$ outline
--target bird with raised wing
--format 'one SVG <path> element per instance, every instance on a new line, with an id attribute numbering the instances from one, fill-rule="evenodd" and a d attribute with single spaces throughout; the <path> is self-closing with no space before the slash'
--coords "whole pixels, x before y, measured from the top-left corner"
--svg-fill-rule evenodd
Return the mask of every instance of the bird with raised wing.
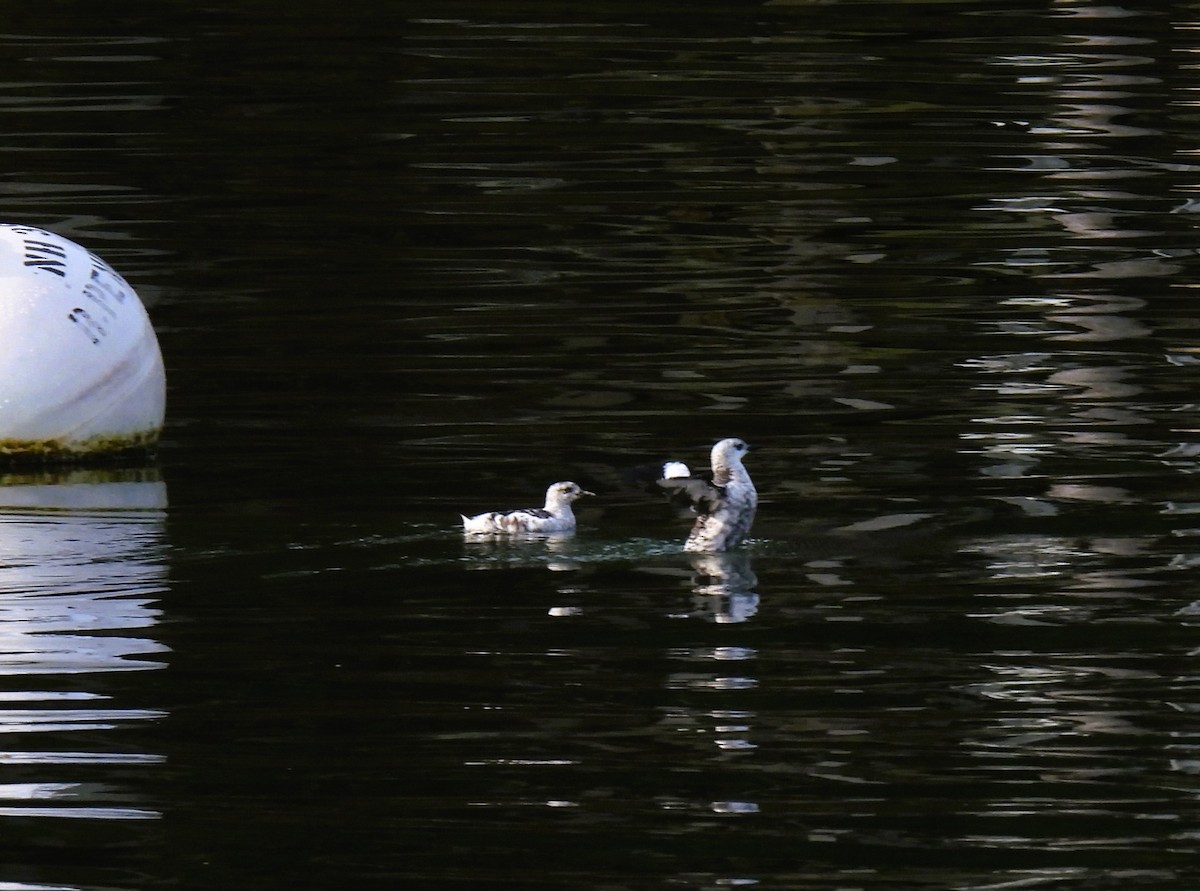
<path id="1" fill-rule="evenodd" d="M 722 552 L 738 546 L 747 536 L 753 523 L 757 506 L 757 491 L 742 461 L 750 447 L 740 438 L 726 438 L 716 443 L 711 450 L 711 475 L 666 475 L 656 483 L 675 501 L 685 500 L 698 515 L 685 544 L 685 550 L 695 552 Z"/>

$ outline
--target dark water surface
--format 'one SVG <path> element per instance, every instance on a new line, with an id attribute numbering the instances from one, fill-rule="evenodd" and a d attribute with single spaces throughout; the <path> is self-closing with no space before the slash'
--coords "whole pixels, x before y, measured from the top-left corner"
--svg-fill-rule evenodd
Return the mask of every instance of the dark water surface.
<path id="1" fill-rule="evenodd" d="M 75 237 L 118 267 L 150 303 L 170 375 L 169 428 L 156 466 L 113 473 L 17 474 L 0 483 L 0 891 L 281 888 L 810 889 L 1196 889 L 1200 880 L 1200 305 L 1195 298 L 1200 202 L 1200 9 L 1058 2 L 444 3 L 129 5 L 102 17 L 90 6 L 10 9 L 0 40 L 1 215 Z M 742 435 L 762 500 L 753 540 L 741 553 L 699 559 L 681 551 L 686 522 L 621 481 L 623 468 L 672 455 L 699 466 L 713 440 Z M 457 513 L 530 504 L 557 478 L 596 490 L 567 541 L 463 542 Z"/>

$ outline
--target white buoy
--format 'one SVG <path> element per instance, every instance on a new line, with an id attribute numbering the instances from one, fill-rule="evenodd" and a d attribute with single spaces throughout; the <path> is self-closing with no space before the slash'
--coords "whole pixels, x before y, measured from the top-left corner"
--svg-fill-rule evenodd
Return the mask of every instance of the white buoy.
<path id="1" fill-rule="evenodd" d="M 29 226 L 0 224 L 0 460 L 69 460 L 94 458 L 151 448 L 157 440 L 165 417 L 165 374 L 157 339 L 143 304 L 128 283 L 105 262 L 77 244 L 45 230 Z"/>

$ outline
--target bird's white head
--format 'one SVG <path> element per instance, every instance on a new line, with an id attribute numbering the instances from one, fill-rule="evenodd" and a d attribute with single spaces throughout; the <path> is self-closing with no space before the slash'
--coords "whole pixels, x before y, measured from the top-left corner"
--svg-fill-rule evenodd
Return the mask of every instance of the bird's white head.
<path id="1" fill-rule="evenodd" d="M 749 446 L 745 441 L 739 438 L 727 438 L 719 441 L 713 446 L 711 455 L 714 466 L 718 464 L 728 465 L 740 463 L 745 454 L 749 452 Z"/>
<path id="2" fill-rule="evenodd" d="M 750 450 L 745 441 L 739 438 L 728 438 L 719 441 L 712 447 L 711 458 L 713 480 L 718 485 L 723 486 L 735 479 L 749 482 L 748 474 L 742 464 L 743 457 Z"/>
<path id="3" fill-rule="evenodd" d="M 547 508 L 564 505 L 569 505 L 581 496 L 593 496 L 592 492 L 585 490 L 576 483 L 568 481 L 561 481 L 553 484 L 547 489 L 546 498 Z"/>

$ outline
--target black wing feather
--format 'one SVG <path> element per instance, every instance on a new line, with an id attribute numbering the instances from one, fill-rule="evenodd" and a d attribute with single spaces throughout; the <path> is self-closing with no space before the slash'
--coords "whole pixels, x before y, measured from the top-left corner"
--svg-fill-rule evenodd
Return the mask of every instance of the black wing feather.
<path id="1" fill-rule="evenodd" d="M 701 514 L 711 514 L 725 501 L 725 491 L 723 487 L 717 486 L 703 478 L 691 478 L 671 478 L 658 480 L 657 485 L 666 491 L 672 503 L 691 507 Z"/>

